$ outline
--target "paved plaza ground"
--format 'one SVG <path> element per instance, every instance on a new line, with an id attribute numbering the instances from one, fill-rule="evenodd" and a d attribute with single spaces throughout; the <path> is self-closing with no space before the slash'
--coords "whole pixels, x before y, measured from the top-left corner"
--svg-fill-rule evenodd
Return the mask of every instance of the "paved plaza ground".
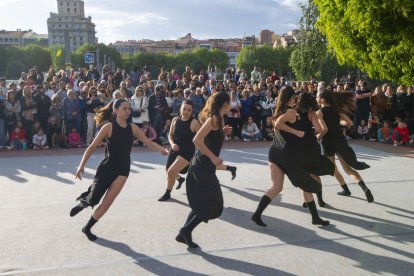
<path id="1" fill-rule="evenodd" d="M 265 211 L 263 219 L 268 224 L 268 228 L 260 228 L 249 219 L 265 190 L 270 186 L 270 175 L 267 164 L 267 144 L 227 143 L 222 152 L 223 160 L 238 167 L 238 177 L 231 182 L 229 172 L 218 172 L 225 200 L 225 208 L 221 217 L 195 228 L 193 238 L 203 249 L 188 251 L 186 246 L 174 240 L 189 211 L 184 187 L 172 193 L 174 200 L 162 203 L 157 201 L 165 189 L 164 165 L 167 157 L 141 149 L 134 149 L 130 176 L 126 185 L 110 210 L 92 230 L 100 238 L 95 242 L 90 242 L 80 231 L 93 212 L 89 208 L 73 218 L 69 217 L 69 210 L 76 204 L 74 199 L 90 185 L 96 167 L 102 156 L 102 148 L 89 160 L 83 181 L 74 180 L 74 173 L 81 157 L 81 150 L 40 153 L 34 152 L 0 152 L 0 275 L 26 274 L 39 275 L 293 275 L 414 275 L 414 169 L 413 148 L 395 148 L 391 146 L 359 142 L 353 145 L 360 158 L 371 165 L 371 169 L 362 171 L 362 175 L 375 196 L 375 203 L 368 204 L 360 188 L 350 183 L 351 197 L 338 197 L 339 186 L 333 177 L 323 177 L 324 195 L 329 207 L 319 208 L 321 217 L 331 220 L 331 225 L 325 228 L 313 226 L 307 209 L 303 209 L 300 190 L 286 181 L 284 190 Z"/>

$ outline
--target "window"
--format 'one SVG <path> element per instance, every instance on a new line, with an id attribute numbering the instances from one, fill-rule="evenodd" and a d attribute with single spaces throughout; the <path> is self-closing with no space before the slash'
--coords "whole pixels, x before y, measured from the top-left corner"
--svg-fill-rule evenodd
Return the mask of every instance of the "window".
<path id="1" fill-rule="evenodd" d="M 10 40 L 7 38 L 5 38 L 4 41 L 7 42 Z"/>
<path id="2" fill-rule="evenodd" d="M 74 12 L 77 12 L 77 8 L 74 8 Z M 76 3 L 75 2 L 75 4 L 76 4 Z"/>
<path id="3" fill-rule="evenodd" d="M 0 42 L 3 42 L 3 38 L 0 38 Z"/>
<path id="4" fill-rule="evenodd" d="M 68 8 L 67 11 L 70 12 L 70 8 Z"/>
<path id="5" fill-rule="evenodd" d="M 14 42 L 18 42 L 18 38 L 16 38 L 15 37 Z"/>

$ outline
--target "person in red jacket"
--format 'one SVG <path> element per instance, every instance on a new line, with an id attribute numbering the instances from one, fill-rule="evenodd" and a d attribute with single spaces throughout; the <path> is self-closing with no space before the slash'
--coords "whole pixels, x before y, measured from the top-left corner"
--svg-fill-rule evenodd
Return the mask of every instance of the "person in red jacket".
<path id="1" fill-rule="evenodd" d="M 394 145 L 395 146 L 399 146 L 404 144 L 408 144 L 409 140 L 409 131 L 405 122 L 406 121 L 400 120 L 398 123 L 398 125 L 394 130 L 392 134 L 392 138 Z"/>
<path id="2" fill-rule="evenodd" d="M 17 125 L 14 130 L 11 134 L 10 141 L 11 139 L 11 145 L 12 145 L 14 149 L 18 150 L 22 149 L 22 145 L 26 142 L 26 132 L 18 125 Z"/>
<path id="3" fill-rule="evenodd" d="M 71 132 L 70 134 L 69 132 L 68 139 L 70 147 L 75 148 L 79 148 L 87 146 L 82 142 L 82 141 L 79 133 L 77 132 L 76 127 L 72 127 Z"/>

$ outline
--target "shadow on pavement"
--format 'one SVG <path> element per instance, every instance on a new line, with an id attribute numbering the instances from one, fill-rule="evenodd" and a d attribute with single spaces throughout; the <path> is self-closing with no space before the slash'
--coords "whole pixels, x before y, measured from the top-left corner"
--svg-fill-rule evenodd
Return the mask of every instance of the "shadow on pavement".
<path id="1" fill-rule="evenodd" d="M 100 237 L 94 242 L 101 246 L 106 247 L 119 252 L 130 258 L 134 259 L 134 263 L 139 266 L 148 271 L 157 275 L 206 275 L 187 270 L 174 267 L 144 254 L 135 251 L 129 246 L 121 242 L 117 242 L 109 240 Z"/>

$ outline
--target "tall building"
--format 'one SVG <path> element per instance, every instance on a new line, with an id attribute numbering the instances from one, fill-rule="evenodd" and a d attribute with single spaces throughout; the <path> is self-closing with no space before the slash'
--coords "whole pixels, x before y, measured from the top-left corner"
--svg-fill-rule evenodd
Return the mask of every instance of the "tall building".
<path id="1" fill-rule="evenodd" d="M 23 46 L 23 36 L 26 34 L 31 32 L 31 30 L 25 31 L 20 30 L 22 29 L 18 29 L 15 31 L 11 31 L 1 30 L 0 33 L 0 45 L 3 46 L 15 46 L 19 47 Z"/>
<path id="2" fill-rule="evenodd" d="M 66 62 L 69 62 L 71 54 L 79 47 L 86 43 L 91 44 L 97 43 L 97 39 L 95 36 L 95 24 L 92 23 L 91 17 L 85 17 L 84 4 L 83 0 L 57 0 L 58 8 L 58 14 L 50 12 L 50 17 L 47 21 L 48 26 L 49 46 L 58 45 L 63 45 L 65 50 L 65 56 Z"/>
<path id="3" fill-rule="evenodd" d="M 259 34 L 259 40 L 260 44 L 265 44 L 270 45 L 274 44 L 272 42 L 273 34 L 275 33 L 269 30 L 261 30 Z"/>

